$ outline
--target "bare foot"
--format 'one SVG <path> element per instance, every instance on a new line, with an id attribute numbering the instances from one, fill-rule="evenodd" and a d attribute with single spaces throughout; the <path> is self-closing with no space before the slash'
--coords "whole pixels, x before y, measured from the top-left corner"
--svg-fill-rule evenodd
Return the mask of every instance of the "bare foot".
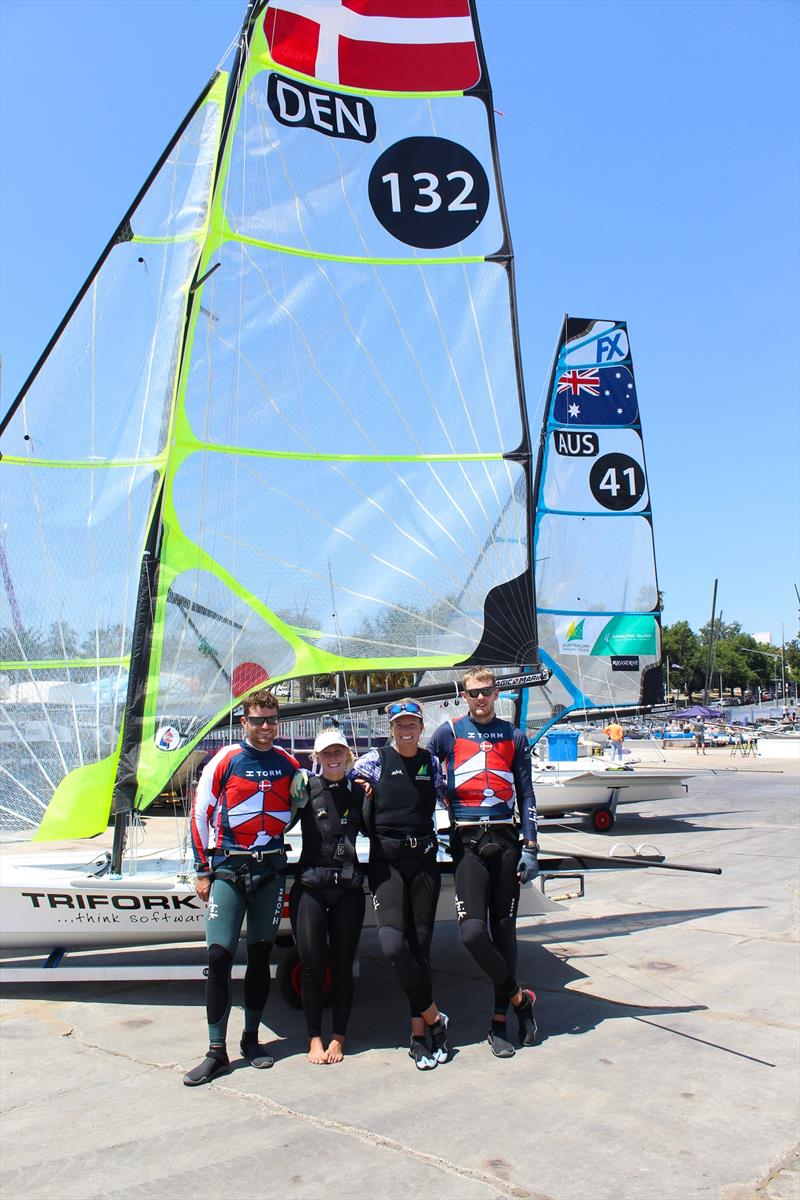
<path id="1" fill-rule="evenodd" d="M 328 1061 L 322 1040 L 318 1037 L 313 1037 L 309 1039 L 309 1047 L 307 1055 L 308 1061 L 315 1064 L 324 1064 Z"/>
<path id="2" fill-rule="evenodd" d="M 326 1055 L 326 1061 L 329 1063 L 337 1063 L 342 1061 L 344 1057 L 344 1037 L 338 1037 L 334 1034 L 331 1038 Z"/>

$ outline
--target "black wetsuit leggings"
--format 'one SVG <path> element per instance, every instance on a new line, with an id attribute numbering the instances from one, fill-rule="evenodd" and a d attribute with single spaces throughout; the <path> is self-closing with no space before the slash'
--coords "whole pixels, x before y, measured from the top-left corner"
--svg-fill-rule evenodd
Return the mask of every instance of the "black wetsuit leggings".
<path id="1" fill-rule="evenodd" d="M 301 984 L 302 1000 L 309 1038 L 321 1036 L 324 974 L 327 962 L 331 971 L 332 1033 L 346 1034 L 353 998 L 353 965 L 362 927 L 365 909 L 365 895 L 362 887 L 323 889 L 312 889 L 298 882 L 293 886 L 289 901 L 292 926 L 302 966 Z"/>
<path id="2" fill-rule="evenodd" d="M 407 994 L 412 1018 L 417 1017 L 432 1004 L 432 978 L 429 958 L 436 910 L 441 884 L 439 868 L 436 859 L 436 844 L 434 840 L 429 854 L 400 851 L 397 857 L 386 858 L 377 844 L 373 841 L 369 863 L 369 884 L 376 912 L 379 939 L 383 953 L 390 963 L 402 988 Z"/>
<path id="3" fill-rule="evenodd" d="M 469 828 L 456 830 L 452 836 L 452 855 L 455 866 L 456 907 L 462 943 L 491 980 L 495 990 L 495 1013 L 505 1013 L 510 999 L 519 988 L 515 975 L 517 963 L 516 920 L 520 889 L 517 876 L 521 847 L 516 829 L 512 826 L 500 826 L 481 836 L 479 830 Z"/>

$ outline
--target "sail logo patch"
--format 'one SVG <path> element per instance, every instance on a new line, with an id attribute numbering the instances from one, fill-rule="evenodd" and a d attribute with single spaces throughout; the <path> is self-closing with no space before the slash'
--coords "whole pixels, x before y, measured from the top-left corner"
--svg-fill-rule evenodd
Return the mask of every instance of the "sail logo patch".
<path id="1" fill-rule="evenodd" d="M 376 135 L 376 124 L 373 106 L 366 98 L 347 94 L 332 93 L 295 81 L 289 81 L 273 73 L 268 78 L 267 99 L 270 110 L 277 121 L 284 126 L 310 128 L 330 137 L 372 142 Z"/>
<path id="2" fill-rule="evenodd" d="M 596 433 L 558 430 L 553 432 L 553 442 L 556 453 L 563 456 L 574 457 L 596 457 L 599 452 L 599 441 Z"/>
<path id="3" fill-rule="evenodd" d="M 154 739 L 157 748 L 168 752 L 176 750 L 182 744 L 182 738 L 178 730 L 173 725 L 163 725 L 157 731 Z"/>
<path id="4" fill-rule="evenodd" d="M 638 671 L 640 665 L 639 656 L 619 656 L 611 655 L 610 659 L 612 671 Z"/>
<path id="5" fill-rule="evenodd" d="M 627 353 L 627 338 L 624 346 L 619 345 L 624 334 L 621 329 L 610 334 L 597 338 L 596 349 L 597 355 L 596 360 L 598 364 L 603 363 L 615 362 L 625 358 Z"/>
<path id="6" fill-rule="evenodd" d="M 559 653 L 566 655 L 574 655 L 589 654 L 591 650 L 591 643 L 584 635 L 584 629 L 585 619 L 571 620 L 559 635 Z"/>
<path id="7" fill-rule="evenodd" d="M 570 425 L 590 425 L 615 426 L 630 425 L 638 419 L 638 403 L 633 375 L 629 366 L 620 366 L 583 370 L 571 369 L 560 375 L 555 389 L 553 416 L 557 422 Z"/>

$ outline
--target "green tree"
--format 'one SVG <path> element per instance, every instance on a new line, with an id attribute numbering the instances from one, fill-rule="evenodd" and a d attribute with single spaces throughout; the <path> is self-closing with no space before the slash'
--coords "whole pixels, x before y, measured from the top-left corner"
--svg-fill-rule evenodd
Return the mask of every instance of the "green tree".
<path id="1" fill-rule="evenodd" d="M 686 693 L 691 704 L 693 690 L 703 687 L 702 649 L 699 639 L 685 619 L 662 629 L 662 659 L 670 658 L 670 687 Z"/>

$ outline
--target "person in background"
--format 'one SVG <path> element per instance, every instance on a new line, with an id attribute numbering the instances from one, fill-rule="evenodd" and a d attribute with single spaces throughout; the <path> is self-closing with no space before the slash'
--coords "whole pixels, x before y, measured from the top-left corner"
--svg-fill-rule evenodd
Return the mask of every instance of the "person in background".
<path id="1" fill-rule="evenodd" d="M 455 872 L 456 908 L 462 942 L 494 986 L 494 1010 L 487 1039 L 495 1057 L 510 1058 L 516 1050 L 507 1033 L 507 1013 L 509 1002 L 517 1017 L 520 1040 L 524 1046 L 534 1045 L 537 1029 L 534 1014 L 535 993 L 517 983 L 516 922 L 520 885 L 538 876 L 537 820 L 528 742 L 523 732 L 494 714 L 498 692 L 493 672 L 480 669 L 466 673 L 461 694 L 468 704 L 468 715 L 444 722 L 434 733 L 427 748 L 446 765 L 447 803 L 454 826 L 450 840 Z M 522 844 L 515 818 L 515 804 L 522 830 Z"/>
<path id="2" fill-rule="evenodd" d="M 290 898 L 290 918 L 302 966 L 301 993 L 308 1034 L 308 1061 L 317 1064 L 341 1063 L 353 998 L 353 965 L 363 923 L 365 909 L 364 870 L 357 857 L 356 840 L 362 825 L 363 789 L 346 778 L 354 757 L 342 732 L 337 728 L 324 730 L 316 737 L 312 758 L 322 773 L 308 777 L 305 797 L 301 798 L 300 819 L 303 845 Z M 326 1049 L 322 1037 L 323 983 L 327 963 L 331 973 L 332 1034 Z"/>
<path id="3" fill-rule="evenodd" d="M 697 756 L 701 753 L 706 756 L 705 745 L 705 724 L 702 716 L 698 715 L 694 720 L 691 727 L 693 735 Z"/>
<path id="4" fill-rule="evenodd" d="M 269 961 L 282 911 L 286 857 L 283 836 L 294 810 L 296 788 L 304 782 L 297 760 L 274 743 L 278 721 L 279 702 L 271 692 L 263 690 L 252 693 L 243 700 L 243 741 L 218 751 L 203 770 L 195 793 L 191 829 L 196 872 L 195 891 L 206 903 L 206 939 L 209 953 L 205 996 L 210 1047 L 203 1061 L 183 1077 L 185 1086 L 203 1085 L 230 1068 L 225 1039 L 231 1003 L 231 967 L 245 915 L 247 919 L 247 966 L 244 981 L 244 1030 L 240 1044 L 241 1053 L 255 1068 L 271 1068 L 274 1060 L 258 1042 L 258 1030 L 270 987 Z"/>
<path id="5" fill-rule="evenodd" d="M 622 727 L 616 721 L 612 721 L 605 727 L 604 732 L 609 739 L 611 746 L 611 761 L 623 762 L 623 753 L 624 731 Z"/>
<path id="6" fill-rule="evenodd" d="M 410 698 L 387 705 L 391 744 L 369 751 L 355 762 L 352 775 L 370 785 L 366 822 L 371 840 L 368 877 L 376 914 L 380 945 L 408 999 L 411 1018 L 411 1036 L 409 1054 L 418 1069 L 428 1070 L 448 1061 L 447 1018 L 433 1000 L 430 949 L 441 882 L 437 856 L 438 844 L 432 820 L 436 802 L 444 798 L 444 785 L 438 760 L 419 746 L 424 721 L 421 706 Z"/>

